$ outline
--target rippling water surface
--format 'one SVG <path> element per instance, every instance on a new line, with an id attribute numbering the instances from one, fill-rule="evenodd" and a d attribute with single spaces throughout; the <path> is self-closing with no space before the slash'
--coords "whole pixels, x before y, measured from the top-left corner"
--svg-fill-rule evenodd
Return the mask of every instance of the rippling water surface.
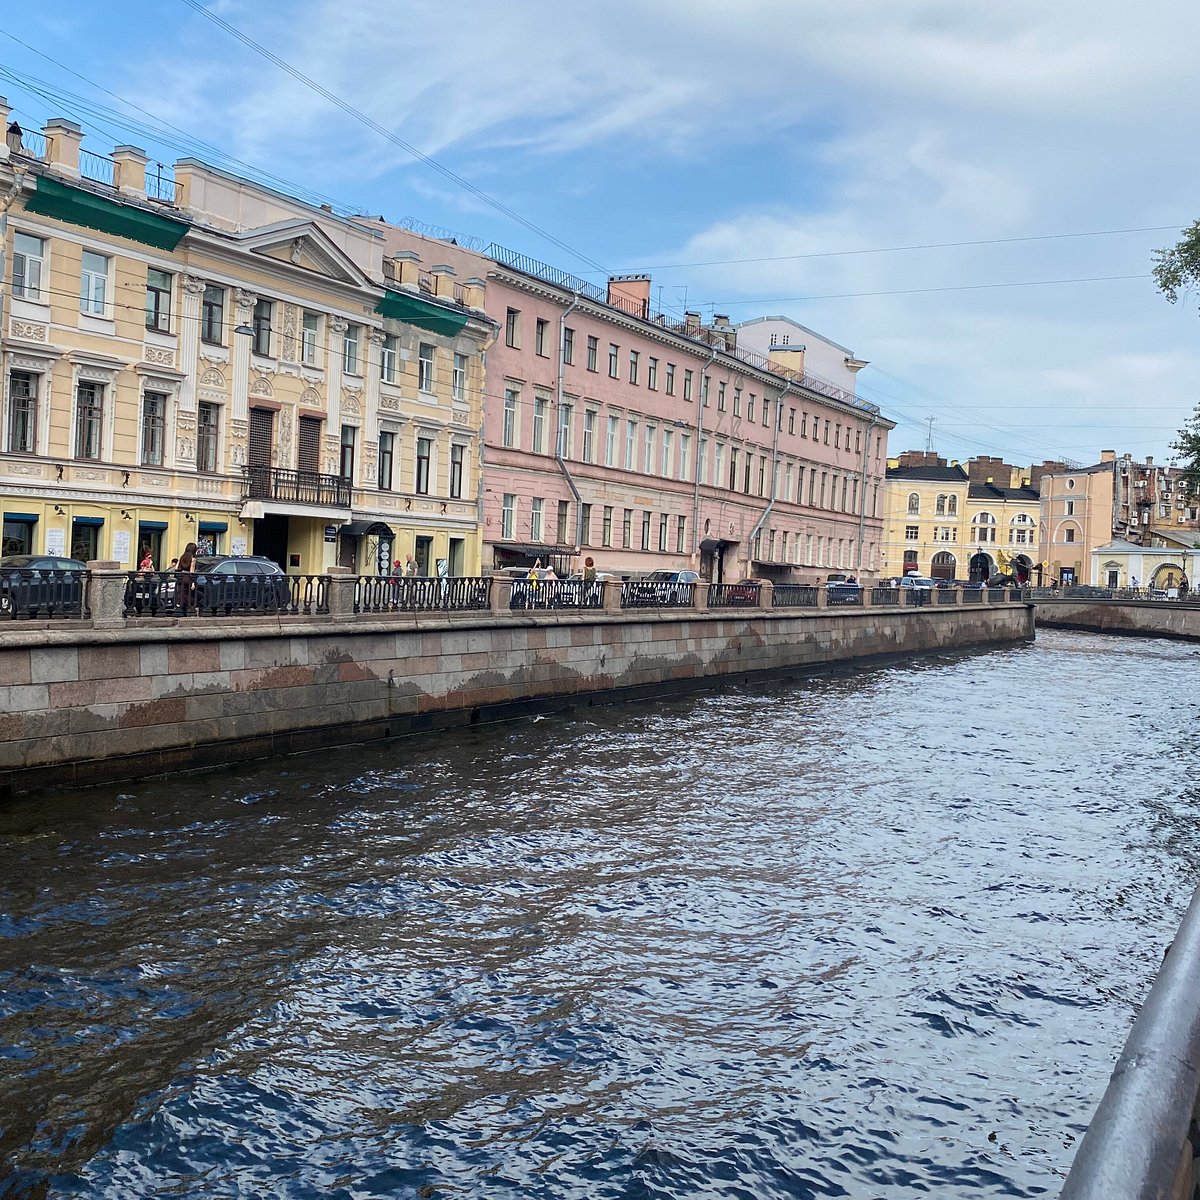
<path id="1" fill-rule="evenodd" d="M 1189 898 L 1200 839 L 1187 775 L 1199 749 L 1193 686 L 1200 650 L 1188 645 L 1048 632 L 1031 645 L 554 718 L 17 804 L 0 816 L 0 1197 L 350 1197 L 717 1198 L 1055 1195 L 1138 1005 Z"/>

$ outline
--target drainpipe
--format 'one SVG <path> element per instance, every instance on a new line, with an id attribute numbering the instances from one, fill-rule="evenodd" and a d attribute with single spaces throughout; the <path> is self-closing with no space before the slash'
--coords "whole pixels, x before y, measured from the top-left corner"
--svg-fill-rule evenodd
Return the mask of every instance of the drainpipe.
<path id="1" fill-rule="evenodd" d="M 560 437 L 565 366 L 564 357 L 565 322 L 570 313 L 579 305 L 579 295 L 576 291 L 573 295 L 572 301 L 560 316 L 558 367 L 557 374 L 556 421 L 554 433 L 556 462 L 576 502 L 576 535 L 574 540 L 577 547 L 581 544 L 583 507 L 581 495 L 564 460 L 562 452 L 564 439 Z"/>
<path id="2" fill-rule="evenodd" d="M 863 558 L 863 545 L 865 526 L 865 513 L 868 481 L 867 472 L 867 464 L 870 450 L 871 434 L 877 422 L 877 414 L 872 414 L 870 422 L 867 427 L 862 460 L 862 470 L 858 538 L 857 565 L 857 573 L 861 575 Z"/>
<path id="3" fill-rule="evenodd" d="M 485 566 L 482 561 L 484 532 L 485 474 L 484 470 L 485 460 L 485 416 L 487 360 L 489 352 L 498 339 L 500 330 L 499 323 L 492 323 L 492 333 L 480 350 L 480 358 L 483 369 L 483 380 L 480 399 L 480 419 L 478 449 L 477 508 L 477 524 L 480 534 L 480 547 L 481 551 L 480 574 Z"/>
<path id="4" fill-rule="evenodd" d="M 699 568 L 700 557 L 700 530 L 699 521 L 700 499 L 700 484 L 703 462 L 703 436 L 704 378 L 718 354 L 718 348 L 714 344 L 711 348 L 711 354 L 701 371 L 697 407 L 696 448 L 694 469 L 693 528 L 693 553 L 696 557 L 696 567 Z"/>
<path id="5" fill-rule="evenodd" d="M 782 399 L 790 392 L 793 381 L 789 378 L 776 399 L 770 480 L 771 480 L 771 493 L 769 501 L 749 537 L 749 554 L 753 554 L 755 540 L 775 505 L 777 490 L 778 445 L 782 416 Z M 752 559 L 748 558 L 748 566 Z"/>

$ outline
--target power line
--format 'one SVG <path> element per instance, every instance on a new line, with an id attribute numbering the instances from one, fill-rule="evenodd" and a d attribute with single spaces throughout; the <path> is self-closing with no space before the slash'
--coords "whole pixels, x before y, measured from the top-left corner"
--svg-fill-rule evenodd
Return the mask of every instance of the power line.
<path id="1" fill-rule="evenodd" d="M 198 0 L 180 0 L 185 4 L 255 52 L 344 112 L 445 178 L 511 220 L 599 271 L 606 270 L 601 265 L 463 178 L 394 133 L 357 108 L 256 41 L 206 7 Z"/>
<path id="2" fill-rule="evenodd" d="M 1188 223 L 1177 225 L 1131 228 L 980 239 L 938 243 L 928 243 L 816 252 L 683 263 L 659 264 L 636 268 L 641 271 L 674 270 L 717 266 L 783 262 L 837 257 L 896 253 L 947 248 L 958 248 L 1120 235 L 1150 232 L 1177 232 Z M 620 273 L 627 273 L 635 268 L 627 268 Z"/>

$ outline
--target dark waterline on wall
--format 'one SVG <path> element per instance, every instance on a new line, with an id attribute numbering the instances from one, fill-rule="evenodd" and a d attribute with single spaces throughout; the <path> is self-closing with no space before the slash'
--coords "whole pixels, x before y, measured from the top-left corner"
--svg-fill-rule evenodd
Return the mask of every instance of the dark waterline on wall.
<path id="1" fill-rule="evenodd" d="M 1187 777 L 1198 737 L 1190 692 L 1200 648 L 1051 632 L 1034 644 L 551 718 L 20 803 L 0 813 L 0 1197 L 592 1197 L 1055 1196 L 1135 1011 L 1190 895 L 1200 839 Z"/>

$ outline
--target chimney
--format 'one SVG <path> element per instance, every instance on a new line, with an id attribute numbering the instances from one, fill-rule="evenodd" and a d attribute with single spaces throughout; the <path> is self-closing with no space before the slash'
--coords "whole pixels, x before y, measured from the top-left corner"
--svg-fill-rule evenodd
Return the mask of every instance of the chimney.
<path id="1" fill-rule="evenodd" d="M 1114 450 L 1101 450 L 1100 455 L 1100 463 L 1106 463 L 1115 462 L 1116 456 Z"/>
<path id="2" fill-rule="evenodd" d="M 20 147 L 20 126 L 14 122 L 10 125 L 9 118 L 11 114 L 11 109 L 5 96 L 0 96 L 0 125 L 6 129 L 6 139 L 0 146 L 0 162 L 8 160 L 10 156 L 10 152 L 14 147 L 10 146 L 10 138 L 16 141 L 16 147 Z"/>
<path id="3" fill-rule="evenodd" d="M 456 274 L 455 270 L 448 265 L 442 264 L 432 267 L 430 272 L 433 277 L 434 287 L 434 295 L 441 299 L 454 301 L 454 278 Z"/>
<path id="4" fill-rule="evenodd" d="M 699 312 L 685 311 L 685 331 L 688 336 L 699 337 L 701 330 L 701 318 Z"/>
<path id="5" fill-rule="evenodd" d="M 145 170 L 148 160 L 147 156 L 141 148 L 130 145 L 115 146 L 112 155 L 114 163 L 114 184 L 118 191 L 144 200 L 146 196 L 146 174 Z"/>
<path id="6" fill-rule="evenodd" d="M 474 277 L 465 281 L 463 288 L 463 304 L 467 307 L 482 311 L 485 307 L 486 282 L 478 277 Z"/>
<path id="7" fill-rule="evenodd" d="M 399 251 L 392 256 L 394 267 L 395 282 L 402 286 L 415 291 L 419 289 L 420 266 L 420 256 L 412 251 Z"/>
<path id="8" fill-rule="evenodd" d="M 644 274 L 610 276 L 608 282 L 607 299 L 609 304 L 631 315 L 647 319 L 649 315 L 651 276 Z"/>
<path id="9" fill-rule="evenodd" d="M 49 165 L 65 175 L 75 178 L 79 177 L 79 156 L 83 133 L 81 126 L 74 122 L 63 118 L 54 118 L 47 121 L 43 130 L 46 141 L 46 160 Z"/>
<path id="10" fill-rule="evenodd" d="M 714 343 L 719 341 L 728 352 L 736 349 L 737 339 L 737 332 L 730 322 L 729 316 L 714 314 L 711 327 L 713 333 L 718 336 L 713 339 Z"/>
<path id="11" fill-rule="evenodd" d="M 1153 466 L 1153 456 L 1147 456 L 1145 460 L 1145 465 L 1148 467 Z"/>

